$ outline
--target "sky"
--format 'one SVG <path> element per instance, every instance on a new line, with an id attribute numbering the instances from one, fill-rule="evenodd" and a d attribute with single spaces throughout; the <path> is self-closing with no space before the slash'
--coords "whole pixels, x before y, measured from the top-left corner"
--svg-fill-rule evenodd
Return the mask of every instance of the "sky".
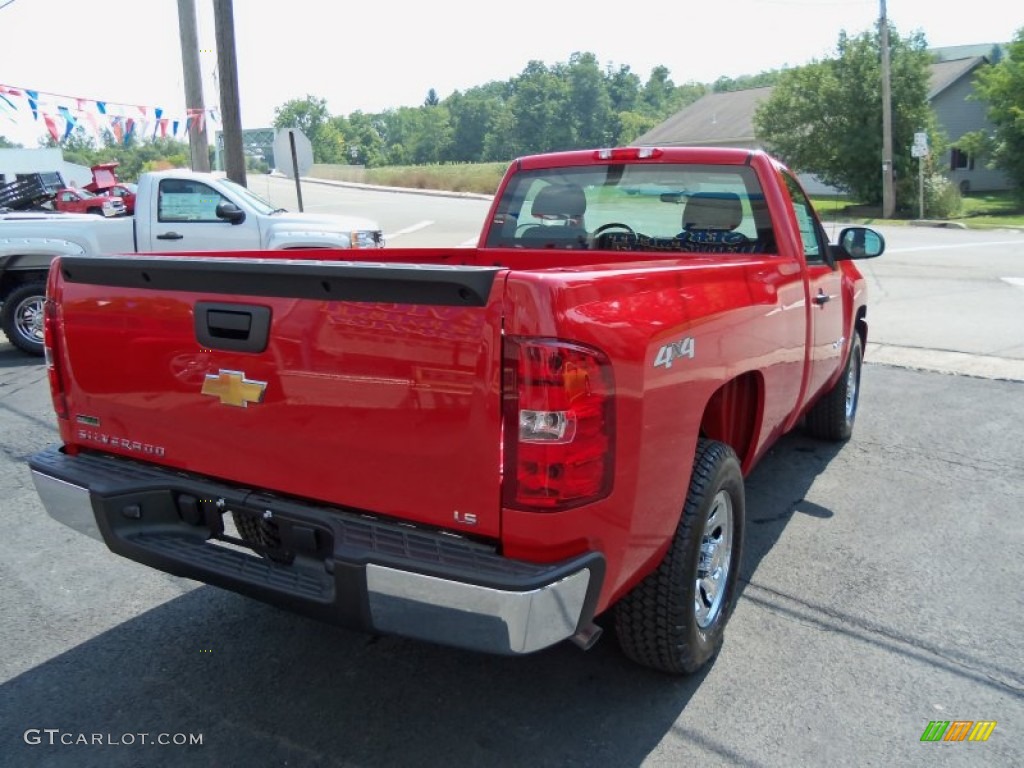
<path id="1" fill-rule="evenodd" d="M 627 66 L 645 81 L 654 66 L 666 66 L 674 83 L 702 82 L 794 66 L 832 56 L 841 30 L 853 35 L 871 29 L 880 13 L 880 0 L 722 0 L 604 4 L 589 0 L 522 0 L 506 6 L 463 0 L 340 2 L 336 0 L 239 0 L 233 3 L 242 128 L 268 127 L 278 106 L 309 94 L 325 100 L 332 116 L 420 105 L 432 87 L 440 97 L 518 75 L 532 59 L 550 65 L 567 61 L 574 52 L 592 52 L 603 66 Z M 53 128 L 62 134 L 68 117 L 89 126 L 118 113 L 159 131 L 156 109 L 164 120 L 186 117 L 178 20 L 178 0 L 123 0 L 106 4 L 79 0 L 0 0 L 0 86 L 40 93 L 36 120 L 26 100 L 8 94 L 9 105 L 0 100 L 0 135 L 32 147 L 48 130 L 42 115 L 50 114 Z M 930 47 L 1009 42 L 1024 24 L 1024 11 L 1008 9 L 1005 0 L 973 0 L 964 4 L 941 4 L 933 0 L 886 0 L 887 15 L 901 35 L 922 30 Z M 195 0 L 207 115 L 219 107 L 212 0 Z M 108 117 L 97 114 L 96 102 L 102 102 Z"/>

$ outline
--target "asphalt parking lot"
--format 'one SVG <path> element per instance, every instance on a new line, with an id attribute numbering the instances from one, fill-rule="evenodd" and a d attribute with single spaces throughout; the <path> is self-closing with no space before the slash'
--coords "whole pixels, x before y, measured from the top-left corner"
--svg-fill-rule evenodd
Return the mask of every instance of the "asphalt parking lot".
<path id="1" fill-rule="evenodd" d="M 568 643 L 524 659 L 495 658 L 389 637 L 372 637 L 327 627 L 207 586 L 157 573 L 125 560 L 48 519 L 39 505 L 25 466 L 26 456 L 56 440 L 44 368 L 0 341 L 0 595 L 0 766 L 451 766 L 908 765 L 1019 766 L 1024 760 L 1024 528 L 1020 522 L 1024 493 L 1024 384 L 910 370 L 869 362 L 865 368 L 860 417 L 853 440 L 839 449 L 795 434 L 781 440 L 748 479 L 750 525 L 742 569 L 743 591 L 717 662 L 698 677 L 674 680 L 631 665 L 621 655 L 610 632 L 587 654 Z M 985 743 L 922 743 L 921 735 L 931 720 L 990 720 L 998 723 Z"/>

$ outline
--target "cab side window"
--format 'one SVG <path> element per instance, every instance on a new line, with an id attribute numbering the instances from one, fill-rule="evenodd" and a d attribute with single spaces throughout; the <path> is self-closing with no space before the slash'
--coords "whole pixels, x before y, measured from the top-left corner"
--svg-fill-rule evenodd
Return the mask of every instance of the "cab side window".
<path id="1" fill-rule="evenodd" d="M 827 243 L 811 204 L 809 200 L 795 179 L 787 174 L 783 174 L 784 179 L 792 201 L 793 210 L 798 224 L 805 260 L 809 263 L 822 263 L 826 262 Z"/>
<path id="2" fill-rule="evenodd" d="M 204 183 L 190 180 L 166 179 L 160 181 L 158 193 L 158 220 L 162 222 L 221 222 L 216 213 L 217 206 L 226 200 L 219 193 Z"/>

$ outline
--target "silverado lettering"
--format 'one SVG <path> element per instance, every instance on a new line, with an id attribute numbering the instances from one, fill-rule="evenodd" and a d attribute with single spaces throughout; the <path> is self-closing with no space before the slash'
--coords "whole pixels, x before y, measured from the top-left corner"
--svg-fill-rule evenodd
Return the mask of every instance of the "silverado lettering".
<path id="1" fill-rule="evenodd" d="M 800 424 L 819 438 L 844 442 L 854 428 L 867 330 L 865 282 L 853 260 L 881 255 L 885 245 L 877 233 L 857 226 L 843 230 L 832 245 L 794 174 L 763 152 L 738 149 L 621 148 L 524 157 L 511 164 L 498 190 L 477 248 L 349 250 L 341 263 L 310 249 L 272 258 L 264 251 L 199 256 L 60 256 L 50 269 L 43 325 L 48 373 L 62 444 L 30 458 L 32 477 L 49 514 L 140 564 L 228 589 L 334 624 L 502 654 L 528 654 L 570 638 L 586 649 L 601 635 L 595 618 L 606 614 L 627 657 L 667 673 L 693 673 L 718 652 L 735 601 L 745 527 L 744 477 L 779 437 Z M 103 438 L 73 425 L 81 415 L 131 430 L 133 439 Z"/>

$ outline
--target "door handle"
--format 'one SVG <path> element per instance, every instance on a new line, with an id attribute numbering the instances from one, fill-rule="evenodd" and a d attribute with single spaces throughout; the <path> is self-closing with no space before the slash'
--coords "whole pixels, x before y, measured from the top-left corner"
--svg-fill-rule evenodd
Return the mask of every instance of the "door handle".
<path id="1" fill-rule="evenodd" d="M 175 232 L 168 232 L 156 236 L 156 239 L 161 240 L 178 240 L 183 239 L 183 235 Z"/>
<path id="2" fill-rule="evenodd" d="M 200 301 L 195 303 L 194 320 L 196 339 L 203 348 L 234 351 L 261 352 L 268 346 L 271 311 L 269 307 L 252 305 Z"/>
<path id="3" fill-rule="evenodd" d="M 831 297 L 823 291 L 819 289 L 819 294 L 814 298 L 815 303 L 821 306 L 830 301 Z"/>

